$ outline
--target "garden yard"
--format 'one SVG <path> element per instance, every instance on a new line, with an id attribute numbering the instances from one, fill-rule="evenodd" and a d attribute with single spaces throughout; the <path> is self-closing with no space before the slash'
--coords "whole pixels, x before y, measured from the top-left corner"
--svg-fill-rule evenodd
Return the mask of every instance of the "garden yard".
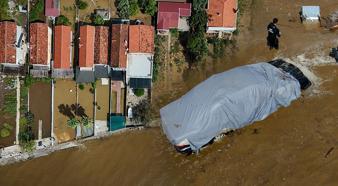
<path id="1" fill-rule="evenodd" d="M 82 21 L 87 22 L 91 22 L 90 19 L 91 14 L 94 13 L 95 8 L 96 9 L 109 9 L 111 13 L 111 17 L 117 17 L 116 13 L 116 9 L 114 3 L 114 1 L 106 0 L 83 0 L 80 2 L 85 2 L 81 4 L 86 4 L 84 9 L 80 9 L 79 12 L 79 20 Z M 75 5 L 76 0 L 61 0 L 60 3 L 60 14 L 66 16 L 72 24 L 74 24 L 76 17 L 76 9 L 74 5 Z"/>
<path id="2" fill-rule="evenodd" d="M 0 80 L 0 148 L 2 148 L 7 146 L 14 145 L 14 143 L 16 139 L 16 108 L 17 110 L 16 101 L 16 93 L 15 78 L 3 77 L 1 77 Z"/>
<path id="3" fill-rule="evenodd" d="M 54 88 L 54 134 L 58 142 L 60 143 L 72 140 L 75 138 L 75 129 L 71 128 L 67 125 L 67 121 L 72 117 L 74 117 L 73 110 L 75 109 L 73 109 L 76 104 L 76 84 L 74 81 L 70 80 L 56 80 Z"/>

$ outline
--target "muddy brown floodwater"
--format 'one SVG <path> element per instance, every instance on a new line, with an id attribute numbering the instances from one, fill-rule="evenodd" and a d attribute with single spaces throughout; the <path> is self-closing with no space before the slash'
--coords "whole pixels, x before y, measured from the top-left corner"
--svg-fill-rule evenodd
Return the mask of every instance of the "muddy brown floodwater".
<path id="1" fill-rule="evenodd" d="M 322 15 L 327 15 L 331 12 L 338 9 L 338 2 L 334 0 L 309 0 L 305 1 L 295 0 L 248 0 L 240 25 L 241 31 L 237 42 L 238 50 L 218 62 L 208 62 L 200 70 L 186 70 L 182 75 L 172 73 L 171 80 L 159 83 L 154 88 L 154 105 L 159 108 L 182 95 L 196 84 L 213 74 L 237 66 L 272 59 L 278 57 L 292 61 L 308 69 L 313 73 L 314 87 L 301 98 L 293 102 L 289 107 L 280 109 L 263 121 L 254 124 L 225 137 L 222 141 L 216 143 L 205 149 L 198 155 L 193 155 L 188 157 L 176 154 L 159 128 L 147 129 L 114 136 L 104 139 L 87 142 L 83 148 L 70 149 L 54 153 L 48 156 L 0 168 L 0 185 L 181 185 L 191 184 L 204 185 L 338 185 L 338 179 L 338 113 L 338 89 L 337 66 L 332 59 L 326 57 L 330 48 L 338 44 L 338 34 L 318 28 L 307 28 L 298 22 L 298 12 L 301 5 L 320 5 Z M 280 51 L 270 51 L 265 47 L 266 25 L 273 17 L 279 17 L 282 35 Z"/>

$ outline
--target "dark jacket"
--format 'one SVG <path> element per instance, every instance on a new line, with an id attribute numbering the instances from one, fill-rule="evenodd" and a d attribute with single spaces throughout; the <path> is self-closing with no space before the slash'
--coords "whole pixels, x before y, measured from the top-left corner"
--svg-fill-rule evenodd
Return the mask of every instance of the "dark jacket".
<path id="1" fill-rule="evenodd" d="M 270 23 L 267 27 L 268 35 L 268 37 L 273 38 L 280 37 L 280 32 L 278 28 L 274 23 Z"/>

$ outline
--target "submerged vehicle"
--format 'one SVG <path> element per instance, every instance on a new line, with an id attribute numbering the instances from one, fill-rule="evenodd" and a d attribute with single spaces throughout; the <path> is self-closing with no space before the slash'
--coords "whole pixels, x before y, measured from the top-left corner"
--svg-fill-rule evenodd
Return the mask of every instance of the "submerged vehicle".
<path id="1" fill-rule="evenodd" d="M 215 137 L 227 131 L 241 128 L 254 122 L 262 120 L 282 106 L 286 107 L 294 100 L 300 97 L 301 91 L 306 89 L 311 86 L 311 81 L 295 66 L 280 59 L 272 61 L 242 66 L 212 76 L 207 79 L 196 86 L 182 97 L 160 109 L 163 130 L 170 142 L 175 146 L 176 150 L 182 153 L 188 153 L 195 152 L 212 142 Z"/>

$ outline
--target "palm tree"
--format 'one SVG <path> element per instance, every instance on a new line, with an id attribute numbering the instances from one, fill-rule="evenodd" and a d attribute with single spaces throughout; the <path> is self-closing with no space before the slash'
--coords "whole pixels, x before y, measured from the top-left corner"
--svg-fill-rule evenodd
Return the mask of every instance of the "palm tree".
<path id="1" fill-rule="evenodd" d="M 81 122 L 84 127 L 88 127 L 91 126 L 92 122 L 92 120 L 91 120 L 87 117 L 82 117 Z"/>
<path id="2" fill-rule="evenodd" d="M 67 122 L 68 126 L 72 128 L 76 128 L 79 124 L 79 121 L 74 117 L 67 120 Z"/>

